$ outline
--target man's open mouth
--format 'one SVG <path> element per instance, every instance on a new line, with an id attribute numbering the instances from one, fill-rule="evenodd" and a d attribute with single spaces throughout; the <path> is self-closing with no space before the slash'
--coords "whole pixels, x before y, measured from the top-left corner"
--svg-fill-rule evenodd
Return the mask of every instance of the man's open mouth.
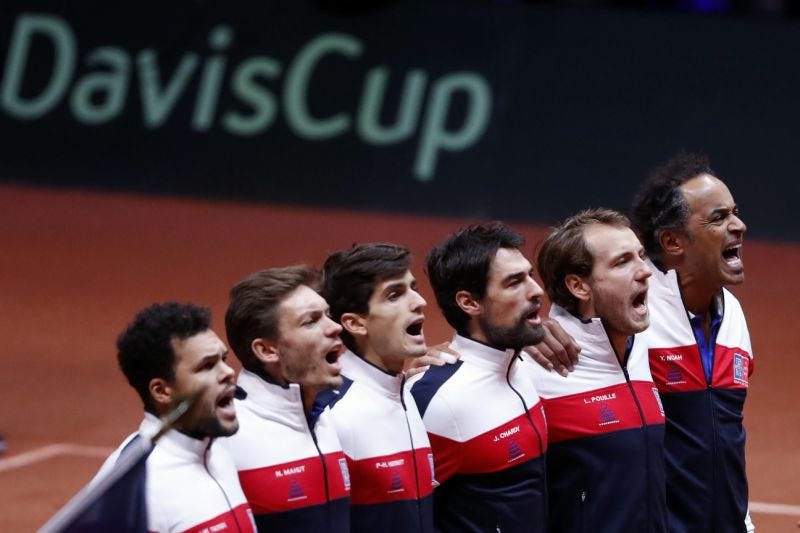
<path id="1" fill-rule="evenodd" d="M 420 318 L 407 327 L 406 331 L 409 335 L 416 336 L 420 335 L 422 333 L 424 318 Z"/>
<path id="2" fill-rule="evenodd" d="M 647 290 L 645 289 L 634 296 L 632 300 L 632 305 L 635 310 L 641 313 L 647 313 Z"/>
<path id="3" fill-rule="evenodd" d="M 338 347 L 326 353 L 325 359 L 328 364 L 334 364 L 337 362 L 340 355 L 341 350 Z"/>
<path id="4" fill-rule="evenodd" d="M 722 256 L 725 261 L 729 263 L 735 263 L 741 261 L 741 244 L 731 246 L 723 250 Z"/>
<path id="5" fill-rule="evenodd" d="M 533 323 L 537 323 L 540 321 L 539 314 L 540 306 L 534 306 L 529 312 L 524 315 L 525 320 Z"/>
<path id="6" fill-rule="evenodd" d="M 234 407 L 233 401 L 235 396 L 236 390 L 236 386 L 232 386 L 227 388 L 225 392 L 219 396 L 216 403 L 216 407 L 221 409 L 226 412 L 231 416 L 235 416 Z"/>

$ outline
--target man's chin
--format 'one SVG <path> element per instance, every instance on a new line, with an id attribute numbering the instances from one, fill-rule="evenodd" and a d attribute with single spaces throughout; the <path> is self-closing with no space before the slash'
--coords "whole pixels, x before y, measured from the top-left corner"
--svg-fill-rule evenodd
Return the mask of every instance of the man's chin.
<path id="1" fill-rule="evenodd" d="M 545 331 L 544 326 L 540 325 L 536 326 L 529 326 L 526 324 L 511 330 L 496 329 L 486 333 L 490 344 L 496 347 L 506 349 L 520 349 L 537 344 L 543 340 L 545 336 Z"/>
<path id="2" fill-rule="evenodd" d="M 745 276 L 744 272 L 738 274 L 730 275 L 730 274 L 726 276 L 723 284 L 727 286 L 730 285 L 734 286 L 743 284 L 745 280 Z"/>
<path id="3" fill-rule="evenodd" d="M 220 427 L 219 437 L 228 437 L 234 435 L 239 429 L 239 424 L 238 420 L 233 423 L 230 423 L 222 425 Z"/>
<path id="4" fill-rule="evenodd" d="M 526 346 L 530 345 L 534 345 L 538 344 L 543 341 L 546 335 L 546 331 L 543 325 L 541 324 L 532 329 L 531 334 L 532 340 L 534 341 L 529 344 L 526 344 Z"/>
<path id="5" fill-rule="evenodd" d="M 407 351 L 403 358 L 406 359 L 417 359 L 426 355 L 428 352 L 427 346 L 423 346 L 421 347 L 412 349 Z"/>
<path id="6" fill-rule="evenodd" d="M 236 420 L 224 423 L 218 419 L 211 419 L 197 427 L 189 429 L 180 429 L 181 432 L 197 439 L 224 437 L 230 436 L 236 433 L 239 428 L 239 422 Z"/>

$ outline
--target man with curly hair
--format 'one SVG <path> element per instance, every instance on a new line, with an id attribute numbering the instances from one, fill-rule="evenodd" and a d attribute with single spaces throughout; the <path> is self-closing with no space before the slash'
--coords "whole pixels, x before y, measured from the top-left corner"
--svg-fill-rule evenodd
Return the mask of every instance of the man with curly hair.
<path id="1" fill-rule="evenodd" d="M 252 515 L 238 480 L 233 462 L 225 450 L 215 444 L 215 439 L 236 433 L 239 426 L 234 405 L 235 373 L 227 363 L 228 349 L 210 327 L 210 310 L 188 303 L 167 302 L 153 305 L 139 312 L 117 341 L 119 366 L 142 400 L 146 414 L 138 432 L 128 437 L 106 461 L 95 480 L 111 471 L 120 456 L 135 448 L 135 440 L 152 437 L 161 426 L 160 419 L 185 398 L 197 395 L 189 413 L 178 420 L 169 431 L 159 438 L 146 463 L 147 477 L 145 491 L 148 514 L 148 530 L 152 532 L 218 530 L 255 531 Z"/>
<path id="2" fill-rule="evenodd" d="M 632 222 L 652 262 L 649 303 L 651 326 L 642 334 L 647 340 L 652 375 L 662 397 L 666 418 L 665 446 L 668 506 L 671 531 L 753 531 L 748 511 L 748 490 L 745 467 L 745 432 L 742 422 L 744 404 L 753 367 L 752 349 L 747 325 L 739 302 L 727 288 L 744 282 L 742 246 L 746 228 L 730 190 L 711 168 L 705 154 L 681 152 L 653 170 L 633 202 Z"/>

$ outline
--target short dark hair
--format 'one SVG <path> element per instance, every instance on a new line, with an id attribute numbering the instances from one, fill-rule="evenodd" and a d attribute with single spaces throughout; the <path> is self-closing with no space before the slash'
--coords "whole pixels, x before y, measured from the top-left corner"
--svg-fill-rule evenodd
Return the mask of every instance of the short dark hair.
<path id="1" fill-rule="evenodd" d="M 466 334 L 469 317 L 458 305 L 455 298 L 457 292 L 465 290 L 478 300 L 485 298 L 491 262 L 500 248 L 518 249 L 525 243 L 522 235 L 499 221 L 466 226 L 452 234 L 441 244 L 432 248 L 427 257 L 427 271 L 437 302 L 449 324 L 460 334 Z"/>
<path id="2" fill-rule="evenodd" d="M 577 213 L 552 230 L 539 247 L 537 258 L 537 268 L 551 301 L 559 305 L 571 313 L 577 315 L 579 301 L 565 285 L 566 275 L 573 274 L 583 277 L 590 276 L 593 269 L 594 258 L 589 250 L 584 237 L 584 229 L 595 224 L 630 228 L 630 221 L 624 214 L 605 208 L 590 208 Z"/>
<path id="3" fill-rule="evenodd" d="M 705 153 L 681 151 L 660 165 L 652 169 L 633 201 L 631 212 L 632 225 L 641 240 L 648 255 L 660 266 L 663 254 L 659 241 L 661 233 L 666 229 L 685 231 L 690 213 L 688 204 L 680 189 L 683 184 L 701 174 L 716 176 L 710 165 L 708 157 Z"/>
<path id="4" fill-rule="evenodd" d="M 409 269 L 411 262 L 411 254 L 408 248 L 396 244 L 379 242 L 355 245 L 350 248 L 332 253 L 325 262 L 322 273 L 322 285 L 321 294 L 329 305 L 332 319 L 339 323 L 343 314 L 350 312 L 366 315 L 369 311 L 369 301 L 377 284 L 385 280 L 401 276 Z M 345 345 L 352 351 L 356 352 L 355 339 L 344 329 L 340 336 Z"/>
<path id="5" fill-rule="evenodd" d="M 160 377 L 171 383 L 175 377 L 175 355 L 172 344 L 172 340 L 184 340 L 210 329 L 211 314 L 208 308 L 197 306 L 191 303 L 180 303 L 171 301 L 152 305 L 137 313 L 134 319 L 117 339 L 118 363 L 127 380 L 140 396 L 147 411 L 156 413 L 155 405 L 149 391 L 149 384 L 152 379 Z"/>
<path id="6" fill-rule="evenodd" d="M 270 268 L 253 273 L 237 283 L 230 291 L 230 302 L 225 315 L 226 334 L 230 347 L 244 368 L 259 375 L 264 373 L 263 365 L 252 351 L 251 344 L 257 337 L 276 341 L 279 337 L 279 319 L 278 308 L 281 302 L 292 292 L 301 286 L 308 286 L 314 290 L 318 289 L 319 271 L 310 265 L 301 264 L 282 268 Z"/>

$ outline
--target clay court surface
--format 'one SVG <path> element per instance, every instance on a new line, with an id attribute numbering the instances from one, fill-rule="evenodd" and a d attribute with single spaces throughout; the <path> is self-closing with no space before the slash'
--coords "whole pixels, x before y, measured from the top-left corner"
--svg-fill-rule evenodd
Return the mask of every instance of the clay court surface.
<path id="1" fill-rule="evenodd" d="M 256 269 L 299 262 L 321 263 L 329 251 L 363 241 L 385 240 L 408 244 L 417 255 L 416 273 L 429 304 L 425 329 L 429 344 L 446 340 L 450 332 L 437 310 L 420 263 L 430 246 L 459 226 L 472 220 L 379 215 L 334 210 L 226 203 L 0 186 L 0 336 L 3 348 L 0 376 L 0 429 L 10 448 L 0 459 L 0 531 L 34 531 L 91 478 L 107 454 L 141 422 L 141 405 L 116 366 L 114 339 L 138 309 L 158 300 L 189 300 L 212 307 L 215 329 L 224 337 L 222 319 L 231 285 Z M 760 532 L 796 531 L 800 513 L 800 352 L 800 325 L 794 315 L 800 296 L 796 275 L 800 267 L 800 246 L 747 240 L 745 247 L 747 282 L 735 290 L 746 309 L 756 360 L 747 407 L 748 463 L 753 515 Z M 528 237 L 528 253 L 544 234 L 543 227 L 514 225 Z"/>

